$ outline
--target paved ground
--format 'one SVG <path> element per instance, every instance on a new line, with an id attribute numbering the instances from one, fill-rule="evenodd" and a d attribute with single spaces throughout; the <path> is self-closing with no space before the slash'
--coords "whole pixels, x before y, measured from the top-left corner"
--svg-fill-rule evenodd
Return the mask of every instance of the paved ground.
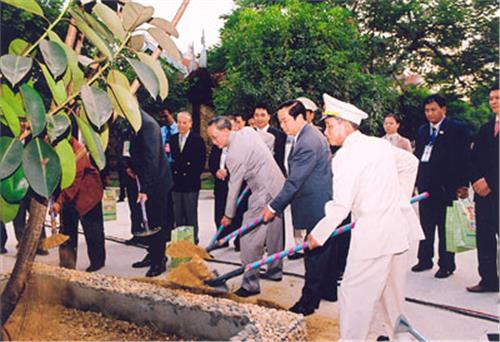
<path id="1" fill-rule="evenodd" d="M 470 294 L 465 291 L 465 286 L 474 284 L 478 281 L 476 255 L 475 251 L 457 254 L 457 271 L 448 279 L 440 280 L 433 277 L 437 267 L 430 271 L 419 273 L 409 273 L 408 280 L 407 298 L 437 304 L 441 304 L 498 316 L 498 294 Z M 406 315 L 413 327 L 431 340 L 469 340 L 473 341 L 486 340 L 486 332 L 498 332 L 498 323 L 492 322 L 421 304 L 407 302 Z M 98 272 L 105 274 L 133 277 L 144 275 L 146 269 L 132 269 L 131 264 L 146 255 L 144 249 L 128 246 L 108 239 L 106 243 L 107 257 L 107 266 Z M 303 281 L 300 277 L 289 275 L 280 283 L 262 281 L 262 297 L 273 300 L 285 306 L 290 306 L 298 299 Z M 210 191 L 203 191 L 200 197 L 199 212 L 201 245 L 205 247 L 215 230 L 213 222 L 213 201 Z M 118 221 L 106 222 L 105 230 L 106 236 L 124 239 L 130 238 L 130 229 L 128 218 L 128 208 L 126 202 L 118 203 Z M 11 269 L 15 260 L 16 243 L 11 225 L 7 225 L 9 239 L 7 245 L 8 253 L 0 258 L 1 271 L 7 271 Z M 217 260 L 239 263 L 239 254 L 232 247 L 212 252 Z M 338 315 L 338 303 L 322 302 L 316 314 L 336 319 Z M 83 270 L 88 266 L 88 261 L 84 239 L 80 234 L 78 269 Z M 285 259 L 285 271 L 300 275 L 304 273 L 302 260 L 290 261 Z M 53 250 L 48 256 L 37 256 L 37 261 L 55 265 L 59 264 L 57 250 Z M 237 266 L 220 263 L 210 263 L 210 267 L 222 273 L 233 269 Z M 287 246 L 292 246 L 291 227 L 287 224 Z M 229 282 L 230 286 L 235 289 L 239 286 L 239 277 Z M 416 260 L 416 248 L 412 248 L 412 265 Z M 289 211 L 286 216 L 288 224 L 290 220 Z"/>

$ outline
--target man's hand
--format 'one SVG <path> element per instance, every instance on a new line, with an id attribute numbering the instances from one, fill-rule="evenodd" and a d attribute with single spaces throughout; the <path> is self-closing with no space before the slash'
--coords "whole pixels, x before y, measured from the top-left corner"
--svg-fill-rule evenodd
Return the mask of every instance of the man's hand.
<path id="1" fill-rule="evenodd" d="M 127 168 L 126 171 L 127 175 L 131 178 L 135 179 L 136 177 L 136 175 L 131 168 Z"/>
<path id="2" fill-rule="evenodd" d="M 225 180 L 228 174 L 226 169 L 219 169 L 218 171 L 217 169 L 216 176 L 217 178 L 223 181 L 224 180 Z"/>
<path id="3" fill-rule="evenodd" d="M 459 187 L 456 192 L 456 196 L 459 198 L 464 199 L 468 197 L 468 188 L 466 187 Z"/>
<path id="4" fill-rule="evenodd" d="M 309 249 L 312 250 L 318 247 L 320 247 L 320 244 L 315 240 L 311 234 L 308 234 L 306 239 L 309 245 Z"/>
<path id="5" fill-rule="evenodd" d="M 231 225 L 232 221 L 232 219 L 226 216 L 222 216 L 224 217 L 221 220 L 221 225 L 225 227 L 227 227 Z"/>
<path id="6" fill-rule="evenodd" d="M 481 178 L 472 184 L 474 190 L 479 196 L 484 197 L 490 194 L 491 192 L 491 188 L 490 190 L 489 186 L 484 177 L 482 178 Z"/>
<path id="7" fill-rule="evenodd" d="M 146 202 L 148 199 L 148 197 L 146 193 L 139 193 L 137 199 L 137 203 L 141 203 L 142 202 L 146 203 Z"/>
<path id="8" fill-rule="evenodd" d="M 60 214 L 61 208 L 59 204 L 57 203 L 53 203 L 50 209 L 50 212 L 56 214 L 54 215 L 58 215 Z"/>
<path id="9" fill-rule="evenodd" d="M 261 213 L 261 217 L 262 215 L 263 217 L 264 222 L 267 222 L 273 220 L 276 215 L 276 214 L 272 212 L 267 205 Z"/>

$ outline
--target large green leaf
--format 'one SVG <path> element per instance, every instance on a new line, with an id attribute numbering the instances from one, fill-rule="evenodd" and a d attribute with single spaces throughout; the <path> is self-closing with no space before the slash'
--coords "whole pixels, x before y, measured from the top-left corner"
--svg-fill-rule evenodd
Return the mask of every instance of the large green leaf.
<path id="1" fill-rule="evenodd" d="M 1 0 L 2 2 L 13 6 L 22 9 L 26 11 L 43 17 L 44 15 L 42 8 L 39 6 L 36 0 Z"/>
<path id="2" fill-rule="evenodd" d="M 67 131 L 71 124 L 69 117 L 65 113 L 61 112 L 55 115 L 51 115 L 47 117 L 47 130 L 50 141 L 53 142 L 63 134 Z"/>
<path id="3" fill-rule="evenodd" d="M 8 79 L 10 83 L 14 86 L 23 79 L 25 75 L 29 72 L 32 66 L 32 59 L 29 57 L 25 57 L 13 55 L 5 55 L 0 58 L 0 69 L 3 75 Z"/>
<path id="4" fill-rule="evenodd" d="M 108 83 L 109 89 L 111 90 L 110 92 L 115 100 L 115 103 L 119 106 L 118 110 L 123 113 L 131 125 L 135 132 L 139 131 L 142 122 L 138 103 L 136 97 L 132 94 L 130 90 L 120 85 L 112 83 Z"/>
<path id="5" fill-rule="evenodd" d="M 13 221 L 16 216 L 19 209 L 19 204 L 14 204 L 7 202 L 1 195 L 0 197 L 0 222 L 7 223 Z"/>
<path id="6" fill-rule="evenodd" d="M 109 142 L 109 128 L 108 124 L 105 124 L 104 127 L 99 135 L 102 146 L 105 151 L 107 147 Z"/>
<path id="7" fill-rule="evenodd" d="M 104 4 L 99 3 L 94 6 L 93 11 L 119 40 L 122 41 L 126 38 L 126 33 L 122 25 L 121 21 L 116 12 Z"/>
<path id="8" fill-rule="evenodd" d="M 22 167 L 18 167 L 16 171 L 12 175 L 7 178 L 3 179 L 0 183 L 1 196 L 7 201 L 11 203 L 19 203 L 25 196 L 29 188 L 29 183 L 25 177 L 24 172 Z"/>
<path id="9" fill-rule="evenodd" d="M 63 103 L 67 98 L 66 90 L 64 82 L 64 80 L 60 80 L 56 82 L 50 73 L 45 65 L 41 64 L 40 65 L 41 69 L 44 76 L 55 101 L 57 105 L 59 105 Z"/>
<path id="10" fill-rule="evenodd" d="M 0 179 L 6 178 L 12 174 L 22 162 L 23 144 L 17 139 L 9 137 L 2 136 L 0 139 Z"/>
<path id="11" fill-rule="evenodd" d="M 59 158 L 61 165 L 62 174 L 61 181 L 61 190 L 67 188 L 72 185 L 76 175 L 76 158 L 70 143 L 65 139 L 63 139 L 56 145 L 55 150 Z"/>
<path id="12" fill-rule="evenodd" d="M 104 151 L 102 147 L 100 139 L 98 135 L 92 128 L 84 119 L 77 117 L 78 125 L 85 141 L 85 144 L 89 151 L 97 167 L 101 170 L 105 167 L 106 161 Z"/>
<path id="13" fill-rule="evenodd" d="M 66 70 L 67 64 L 67 60 L 66 55 L 64 49 L 54 42 L 47 40 L 42 40 L 39 45 L 44 59 L 49 69 L 55 78 L 59 77 Z"/>
<path id="14" fill-rule="evenodd" d="M 159 82 L 159 94 L 161 99 L 164 100 L 168 95 L 169 87 L 168 80 L 163 70 L 159 61 L 154 59 L 153 57 L 147 54 L 138 52 L 137 55 L 142 62 L 150 67 L 154 72 Z"/>
<path id="15" fill-rule="evenodd" d="M 127 58 L 127 60 L 131 65 L 138 76 L 140 80 L 153 98 L 154 100 L 158 96 L 159 86 L 159 82 L 158 78 L 152 68 L 144 63 L 134 59 Z"/>
<path id="16" fill-rule="evenodd" d="M 33 136 L 39 135 L 43 130 L 45 126 L 45 121 L 46 113 L 44 104 L 42 99 L 39 93 L 33 88 L 27 84 L 23 84 L 20 89 L 23 99 L 24 104 L 28 118 L 30 123 L 31 129 Z"/>
<path id="17" fill-rule="evenodd" d="M 28 144 L 23 153 L 23 169 L 30 185 L 33 190 L 40 195 L 46 198 L 50 197 L 59 183 L 61 176 L 61 167 L 59 157 L 52 147 L 39 138 L 35 138 Z"/>
<path id="18" fill-rule="evenodd" d="M 151 35 L 158 43 L 163 50 L 175 61 L 180 62 L 181 60 L 181 56 L 179 51 L 173 40 L 171 39 L 169 35 L 159 28 L 155 27 L 152 27 L 147 30 Z"/>
<path id="19" fill-rule="evenodd" d="M 110 44 L 114 43 L 114 39 L 113 35 L 109 29 L 107 28 L 93 16 L 91 14 L 84 12 L 80 12 L 82 16 L 82 17 L 91 28 L 103 38 Z"/>
<path id="20" fill-rule="evenodd" d="M 179 38 L 179 34 L 177 30 L 174 25 L 170 22 L 164 19 L 160 18 L 153 18 L 149 23 L 161 29 L 165 32 L 174 37 Z"/>
<path id="21" fill-rule="evenodd" d="M 20 94 L 15 94 L 6 83 L 4 83 L 1 88 L 2 92 L 1 97 L 3 97 L 9 104 L 14 110 L 17 116 L 21 117 L 25 117 L 26 113 L 24 109 L 23 104 L 22 98 Z"/>
<path id="22" fill-rule="evenodd" d="M 71 15 L 74 17 L 76 26 L 85 36 L 93 45 L 97 47 L 97 49 L 107 57 L 112 60 L 113 58 L 113 54 L 111 49 L 107 42 L 85 22 L 83 18 L 82 18 L 77 14 L 70 10 Z"/>
<path id="23" fill-rule="evenodd" d="M 130 86 L 129 82 L 127 78 L 124 74 L 117 70 L 112 70 L 108 73 L 107 80 L 107 84 L 112 83 L 120 85 L 126 89 L 130 91 Z M 108 86 L 107 91 L 109 96 L 112 102 L 113 109 L 114 111 L 114 115 L 113 120 L 115 120 L 117 115 L 122 116 L 120 117 L 126 118 L 125 114 L 122 110 L 115 97 L 112 92 L 111 88 Z"/>
<path id="24" fill-rule="evenodd" d="M 18 38 L 16 38 L 10 42 L 8 50 L 8 54 L 13 55 L 17 55 L 21 56 L 31 45 L 26 41 L 22 39 Z"/>
<path id="25" fill-rule="evenodd" d="M 123 11 L 122 20 L 123 26 L 125 30 L 130 32 L 142 24 L 150 20 L 154 13 L 154 7 L 150 6 L 144 6 L 133 2 L 129 2 L 125 4 Z"/>
<path id="26" fill-rule="evenodd" d="M 85 83 L 84 75 L 78 65 L 78 60 L 76 52 L 63 42 L 60 38 L 56 33 L 52 31 L 48 33 L 50 40 L 56 43 L 63 48 L 66 54 L 67 59 L 69 67 L 71 70 L 71 77 L 73 81 L 73 91 L 75 92 L 79 91 L 81 85 Z M 65 84 L 69 84 L 69 81 L 64 77 Z"/>
<path id="27" fill-rule="evenodd" d="M 0 97 L 0 108 L 6 119 L 9 127 L 14 136 L 19 136 L 21 129 L 19 119 L 15 111 L 8 101 L 3 97 Z"/>
<path id="28" fill-rule="evenodd" d="M 81 96 L 88 117 L 91 122 L 100 129 L 104 123 L 108 121 L 111 116 L 113 109 L 112 103 L 107 93 L 98 88 L 85 85 L 81 87 Z"/>

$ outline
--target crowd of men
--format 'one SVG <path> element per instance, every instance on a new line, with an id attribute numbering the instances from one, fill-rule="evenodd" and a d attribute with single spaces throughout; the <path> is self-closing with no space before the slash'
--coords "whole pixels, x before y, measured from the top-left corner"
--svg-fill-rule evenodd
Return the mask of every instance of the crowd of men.
<path id="1" fill-rule="evenodd" d="M 352 105 L 325 94 L 321 120 L 313 122 L 317 106 L 307 97 L 286 101 L 277 108 L 275 115 L 280 127 L 271 127 L 272 112 L 263 104 L 256 105 L 249 119 L 243 115 L 217 116 L 208 122 L 207 134 L 213 145 L 209 155 L 208 166 L 214 178 L 214 227 L 224 226 L 221 237 L 262 215 L 264 222 L 234 242 L 244 265 L 284 249 L 285 232 L 292 232 L 296 242 L 309 241 L 310 248 L 303 255 L 293 255 L 290 259 L 304 258 L 305 278 L 301 296 L 289 310 L 306 315 L 311 315 L 323 300 L 339 301 L 341 338 L 347 340 L 366 339 L 377 305 L 382 309 L 389 338 L 394 336 L 392 328 L 403 307 L 406 274 L 409 268 L 408 248 L 419 240 L 418 261 L 410 271 L 421 272 L 433 269 L 434 236 L 437 228 L 439 240 L 436 279 L 451 277 L 456 268 L 454 253 L 447 251 L 445 229 L 446 209 L 456 199 L 469 197 L 469 186 L 473 188 L 477 223 L 477 247 L 480 283 L 466 288 L 470 292 L 498 292 L 497 245 L 499 222 L 499 148 L 500 92 L 496 84 L 489 92 L 489 105 L 494 114 L 471 142 L 467 125 L 446 117 L 446 100 L 439 95 L 428 96 L 423 104 L 427 122 L 417 130 L 414 146 L 398 133 L 399 118 L 391 114 L 384 119 L 385 137 L 377 138 L 362 134 L 358 127 L 369 115 Z M 141 230 L 142 215 L 138 203 L 145 204 L 149 227 L 161 227 L 161 231 L 145 239 L 132 238 L 129 243 L 142 243 L 148 246 L 148 254 L 132 267 L 149 267 L 146 276 L 156 276 L 166 271 L 165 243 L 170 240 L 171 230 L 178 226 L 193 226 L 194 242 L 199 244 L 198 201 L 202 175 L 206 162 L 206 143 L 192 129 L 193 120 L 189 112 L 178 112 L 176 120 L 169 109 L 160 112 L 162 127 L 147 112 L 142 112 L 142 128 L 125 142 L 121 154 L 128 200 L 131 211 L 132 233 Z M 89 199 L 78 188 L 99 187 L 99 181 L 83 147 L 74 139 L 71 144 L 77 155 L 77 182 L 58 196 L 52 210 L 56 214 L 62 211 L 63 221 L 82 222 L 91 262 L 88 271 L 94 271 L 104 266 L 105 255 L 99 193 Z M 260 294 L 260 278 L 270 281 L 282 281 L 282 261 L 275 261 L 262 276 L 256 271 L 245 272 L 236 295 L 246 297 Z M 357 223 L 352 233 L 331 238 L 334 229 L 351 219 Z M 409 200 L 417 192 L 429 192 L 431 197 L 420 203 L 417 215 Z M 72 223 L 71 252 L 76 256 L 76 223 Z M 291 206 L 292 221 L 285 225 L 283 212 Z M 237 198 L 248 189 L 250 193 L 242 203 L 237 203 Z M 340 290 L 337 295 L 337 282 L 342 279 Z"/>

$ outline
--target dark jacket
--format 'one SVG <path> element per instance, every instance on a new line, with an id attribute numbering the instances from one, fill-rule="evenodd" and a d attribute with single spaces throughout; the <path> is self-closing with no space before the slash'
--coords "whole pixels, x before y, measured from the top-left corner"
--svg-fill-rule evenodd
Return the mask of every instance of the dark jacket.
<path id="1" fill-rule="evenodd" d="M 472 147 L 471 158 L 470 180 L 472 184 L 479 179 L 484 177 L 492 193 L 485 197 L 494 199 L 498 206 L 499 184 L 499 134 L 494 138 L 495 121 L 495 117 L 481 127 Z"/>
<path id="2" fill-rule="evenodd" d="M 182 152 L 180 151 L 179 138 L 179 134 L 173 135 L 170 142 L 171 152 L 172 160 L 173 158 L 172 166 L 174 181 L 174 187 L 173 191 L 178 192 L 196 192 L 200 190 L 201 186 L 201 175 L 204 170 L 206 159 L 206 149 L 202 137 L 195 135 L 191 130 L 186 141 Z"/>
<path id="3" fill-rule="evenodd" d="M 91 162 L 88 155 L 87 149 L 74 138 L 71 138 L 70 143 L 76 158 L 76 175 L 72 185 L 61 192 L 56 201 L 61 207 L 71 204 L 74 205 L 80 216 L 84 216 L 86 214 L 102 201 L 103 193 L 103 188 L 99 172 Z"/>
<path id="4" fill-rule="evenodd" d="M 280 193 L 270 204 L 273 209 L 282 213 L 287 205 L 291 203 L 293 225 L 295 229 L 303 229 L 312 230 L 318 221 L 325 217 L 324 206 L 326 202 L 332 199 L 332 184 L 331 153 L 327 142 L 318 129 L 313 126 L 308 124 L 300 131 L 296 142 L 288 158 L 289 168 L 289 174 Z"/>
<path id="5" fill-rule="evenodd" d="M 268 129 L 268 133 L 271 133 L 275 137 L 274 150 L 274 158 L 276 161 L 284 176 L 286 176 L 285 159 L 285 149 L 287 137 L 286 134 L 279 130 L 270 126 Z"/>
<path id="6" fill-rule="evenodd" d="M 159 125 L 150 115 L 141 110 L 142 124 L 141 128 L 137 134 L 132 134 L 130 145 L 130 165 L 132 169 L 138 176 L 141 187 L 141 192 L 145 193 L 149 196 L 157 194 L 160 189 L 167 192 L 171 190 L 173 186 L 173 181 L 171 172 L 167 157 L 163 150 L 161 134 Z"/>
<path id="7" fill-rule="evenodd" d="M 417 186 L 420 192 L 428 191 L 432 199 L 445 201 L 449 206 L 456 197 L 456 191 L 459 187 L 468 186 L 469 180 L 468 173 L 468 169 L 470 154 L 470 144 L 468 127 L 463 123 L 446 118 L 441 125 L 434 144 L 429 162 L 424 162 L 420 161 L 417 179 Z M 430 132 L 430 125 L 427 123 L 420 127 L 417 131 L 415 142 L 415 155 L 421 161 L 425 146 L 431 141 Z"/>

